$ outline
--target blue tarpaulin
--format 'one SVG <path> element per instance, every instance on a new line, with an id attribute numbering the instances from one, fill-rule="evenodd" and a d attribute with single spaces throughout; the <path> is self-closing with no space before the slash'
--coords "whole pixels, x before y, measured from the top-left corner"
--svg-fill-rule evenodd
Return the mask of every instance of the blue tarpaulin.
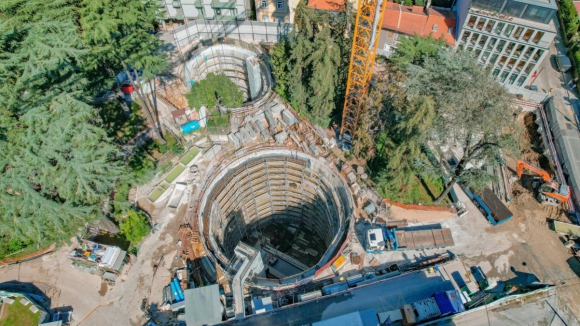
<path id="1" fill-rule="evenodd" d="M 458 290 L 451 290 L 445 292 L 435 293 L 433 297 L 436 301 L 442 315 L 454 314 L 462 312 L 466 310 L 462 301 L 460 294 Z"/>

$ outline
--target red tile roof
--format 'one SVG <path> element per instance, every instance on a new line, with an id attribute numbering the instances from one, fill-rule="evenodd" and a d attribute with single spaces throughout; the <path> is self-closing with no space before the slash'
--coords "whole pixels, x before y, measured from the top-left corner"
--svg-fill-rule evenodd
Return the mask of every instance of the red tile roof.
<path id="1" fill-rule="evenodd" d="M 577 13 L 580 13 L 580 1 L 573 1 L 574 6 L 576 9 Z"/>
<path id="2" fill-rule="evenodd" d="M 408 35 L 416 35 L 426 37 L 432 34 L 434 38 L 438 39 L 443 37 L 447 44 L 452 45 L 455 43 L 454 32 L 456 25 L 456 20 L 455 15 L 452 11 L 442 10 L 431 8 L 426 9 L 420 6 L 405 6 L 390 2 L 387 5 L 383 18 L 383 29 L 396 31 Z M 449 33 L 450 28 L 453 28 L 453 32 Z M 436 24 L 436 30 L 434 30 Z"/>
<path id="3" fill-rule="evenodd" d="M 345 6 L 346 2 L 346 0 L 308 0 L 308 7 L 315 9 L 333 11 L 339 11 Z"/>
<path id="4" fill-rule="evenodd" d="M 456 20 L 455 15 L 452 11 L 446 10 L 441 10 L 432 8 L 426 9 L 420 6 L 405 6 L 391 2 L 387 2 L 383 18 L 383 29 L 391 30 L 410 35 L 418 35 L 424 37 L 428 37 L 431 33 L 437 39 L 443 37 L 447 44 L 452 45 L 456 42 L 454 36 L 456 25 Z M 342 9 L 347 0 L 308 0 L 308 7 L 321 10 L 338 11 Z M 449 28 L 453 28 L 453 32 L 449 33 Z M 433 30 L 435 25 L 437 25 L 436 31 Z"/>

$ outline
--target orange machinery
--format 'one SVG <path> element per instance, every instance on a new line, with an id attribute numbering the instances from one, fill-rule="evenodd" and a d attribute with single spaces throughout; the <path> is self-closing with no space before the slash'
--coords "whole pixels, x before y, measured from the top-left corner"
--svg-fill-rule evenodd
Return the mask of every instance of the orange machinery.
<path id="1" fill-rule="evenodd" d="M 557 206 L 568 201 L 570 197 L 570 192 L 569 187 L 552 180 L 550 175 L 544 170 L 528 163 L 520 159 L 517 164 L 516 171 L 519 179 L 522 175 L 525 168 L 526 169 L 541 177 L 544 183 L 534 187 L 538 192 L 537 198 L 540 203 L 544 204 Z"/>

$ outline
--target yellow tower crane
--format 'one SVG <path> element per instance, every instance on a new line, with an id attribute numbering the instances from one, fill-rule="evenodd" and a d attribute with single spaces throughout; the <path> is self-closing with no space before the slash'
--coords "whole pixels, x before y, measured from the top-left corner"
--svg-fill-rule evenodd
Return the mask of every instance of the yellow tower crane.
<path id="1" fill-rule="evenodd" d="M 349 143 L 354 139 L 358 121 L 362 113 L 365 109 L 366 95 L 368 94 L 381 30 L 384 12 L 386 7 L 387 0 L 359 0 L 354 32 L 347 84 L 345 98 L 340 135 L 343 141 Z"/>

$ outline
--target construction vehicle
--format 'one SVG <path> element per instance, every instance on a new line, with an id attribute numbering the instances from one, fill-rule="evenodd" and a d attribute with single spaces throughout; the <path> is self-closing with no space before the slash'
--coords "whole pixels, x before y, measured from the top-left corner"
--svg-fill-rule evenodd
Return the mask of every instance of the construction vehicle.
<path id="1" fill-rule="evenodd" d="M 540 177 L 543 183 L 535 181 L 532 183 L 532 187 L 537 190 L 537 200 L 542 204 L 557 206 L 567 202 L 570 197 L 570 191 L 569 186 L 561 184 L 552 180 L 548 172 L 540 168 L 530 164 L 520 159 L 517 164 L 517 176 L 521 179 L 524 169 L 527 169 Z"/>
<path id="2" fill-rule="evenodd" d="M 450 229 L 445 228 L 443 229 L 417 230 L 412 231 L 406 230 L 397 230 L 396 228 L 378 227 L 367 230 L 365 241 L 365 249 L 367 253 L 379 253 L 385 251 L 407 250 L 426 249 L 439 248 L 453 246 L 454 242 Z"/>
<path id="3" fill-rule="evenodd" d="M 340 135 L 343 142 L 347 143 L 351 143 L 354 138 L 359 118 L 366 108 L 366 97 L 368 93 L 377 51 L 383 19 L 383 14 L 386 7 L 387 0 L 360 0 L 355 23 L 345 98 Z"/>

